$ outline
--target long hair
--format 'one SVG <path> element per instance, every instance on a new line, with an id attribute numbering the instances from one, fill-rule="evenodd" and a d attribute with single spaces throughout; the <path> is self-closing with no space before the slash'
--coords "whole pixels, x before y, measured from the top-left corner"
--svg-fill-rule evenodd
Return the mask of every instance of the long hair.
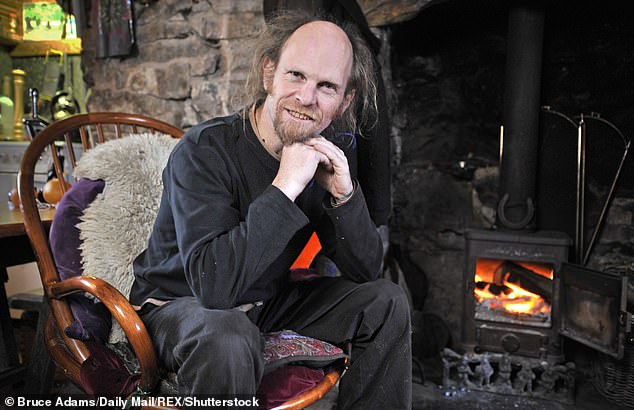
<path id="1" fill-rule="evenodd" d="M 353 56 L 352 69 L 345 92 L 346 95 L 354 90 L 355 95 L 348 109 L 337 119 L 335 127 L 340 130 L 357 133 L 362 129 L 368 129 L 374 126 L 378 118 L 377 97 L 377 89 L 374 65 L 374 59 L 371 51 L 360 33 L 352 23 L 346 21 L 340 22 L 328 15 L 316 16 L 300 11 L 285 11 L 275 16 L 269 21 L 265 30 L 258 38 L 255 47 L 253 62 L 245 86 L 245 96 L 254 103 L 266 98 L 267 93 L 264 87 L 264 63 L 268 58 L 277 66 L 279 62 L 282 50 L 290 36 L 300 27 L 308 23 L 316 21 L 327 21 L 338 25 L 346 34 L 352 46 Z"/>

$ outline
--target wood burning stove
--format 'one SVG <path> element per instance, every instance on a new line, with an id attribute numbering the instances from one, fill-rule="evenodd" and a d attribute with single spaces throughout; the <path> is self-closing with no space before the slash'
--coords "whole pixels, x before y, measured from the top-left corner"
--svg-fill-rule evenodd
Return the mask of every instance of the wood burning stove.
<path id="1" fill-rule="evenodd" d="M 444 386 L 450 388 L 460 387 L 504 394 L 526 395 L 569 402 L 574 400 L 575 363 L 565 361 L 563 337 L 568 337 L 615 358 L 624 357 L 624 343 L 634 344 L 632 336 L 632 314 L 626 311 L 627 295 L 627 277 L 597 271 L 567 263 L 572 241 L 566 233 L 537 231 L 535 199 L 538 152 L 539 99 L 544 14 L 538 3 L 520 0 L 512 3 L 509 13 L 503 128 L 500 144 L 500 172 L 499 201 L 496 214 L 497 230 L 466 230 L 466 262 L 463 281 L 463 317 L 460 353 L 446 348 L 442 353 Z M 582 242 L 575 245 L 575 259 L 580 261 Z M 577 198 L 577 209 L 583 209 L 583 198 Z"/>
<path id="2" fill-rule="evenodd" d="M 468 230 L 465 234 L 467 260 L 464 279 L 464 297 L 462 345 L 466 352 L 493 352 L 535 359 L 552 364 L 563 361 L 562 334 L 617 358 L 623 355 L 623 336 L 630 331 L 631 315 L 625 311 L 627 279 L 567 264 L 572 241 L 565 233 L 536 231 L 535 207 L 536 165 L 538 153 L 539 109 L 544 12 L 540 5 L 520 0 L 510 6 L 505 87 L 504 125 L 501 142 L 499 200 L 497 211 L 498 231 Z"/>
<path id="3" fill-rule="evenodd" d="M 478 230 L 467 230 L 466 235 L 466 265 L 464 276 L 464 303 L 461 354 L 447 348 L 441 353 L 444 366 L 443 385 L 447 388 L 459 387 L 498 393 L 538 397 L 570 403 L 574 401 L 575 363 L 564 361 L 563 336 L 573 339 L 594 349 L 617 358 L 623 357 L 625 343 L 632 343 L 632 314 L 626 311 L 627 295 L 627 276 L 600 272 L 567 262 L 571 240 L 566 234 L 555 232 L 505 232 Z"/>
<path id="4" fill-rule="evenodd" d="M 514 233 L 478 230 L 467 230 L 466 265 L 464 277 L 464 297 L 462 345 L 464 351 L 477 353 L 486 352 L 507 353 L 556 363 L 563 360 L 561 334 L 618 359 L 622 357 L 625 338 L 632 335 L 632 314 L 627 311 L 628 276 L 602 272 L 566 262 L 571 241 L 566 234 L 555 232 Z"/>
<path id="5" fill-rule="evenodd" d="M 563 359 L 562 345 L 559 336 L 559 299 L 555 290 L 554 274 L 567 259 L 571 241 L 566 235 L 558 232 L 544 233 L 516 233 L 476 230 L 466 231 L 467 257 L 464 281 L 464 298 L 462 343 L 465 351 L 506 353 L 537 358 L 554 363 Z"/>

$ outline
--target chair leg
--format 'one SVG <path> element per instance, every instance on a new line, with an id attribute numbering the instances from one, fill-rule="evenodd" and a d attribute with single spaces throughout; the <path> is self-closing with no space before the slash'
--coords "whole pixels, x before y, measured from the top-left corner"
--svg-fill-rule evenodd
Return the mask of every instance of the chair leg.
<path id="1" fill-rule="evenodd" d="M 18 351 L 14 333 L 13 324 L 10 316 L 8 300 L 4 285 L 8 280 L 8 274 L 5 266 L 0 266 L 0 370 L 15 368 L 20 365 Z"/>
<path id="2" fill-rule="evenodd" d="M 27 365 L 27 371 L 26 378 L 29 382 L 24 385 L 24 394 L 39 394 L 37 395 L 47 394 L 51 388 L 56 366 L 53 362 L 47 349 L 44 334 L 44 330 L 50 311 L 48 303 L 43 298 L 38 314 L 37 328 L 35 337 L 31 351 L 31 357 L 30 361 Z"/>

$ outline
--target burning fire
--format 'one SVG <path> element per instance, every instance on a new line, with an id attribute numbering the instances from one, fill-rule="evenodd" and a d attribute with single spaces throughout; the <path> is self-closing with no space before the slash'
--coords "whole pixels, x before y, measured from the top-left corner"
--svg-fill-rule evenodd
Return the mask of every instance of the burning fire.
<path id="1" fill-rule="evenodd" d="M 509 281 L 514 272 L 508 270 L 508 266 L 504 265 L 504 261 L 484 259 L 478 259 L 476 266 L 475 280 L 477 285 L 474 291 L 475 298 L 481 304 L 493 310 L 501 310 L 520 315 L 548 315 L 551 310 L 550 304 L 543 298 L 547 295 L 542 295 L 529 291 L 520 285 L 521 280 L 516 277 Z M 531 264 L 519 262 L 515 262 L 511 265 L 519 268 L 523 282 L 544 282 L 544 280 L 553 280 L 553 268 L 543 264 Z"/>

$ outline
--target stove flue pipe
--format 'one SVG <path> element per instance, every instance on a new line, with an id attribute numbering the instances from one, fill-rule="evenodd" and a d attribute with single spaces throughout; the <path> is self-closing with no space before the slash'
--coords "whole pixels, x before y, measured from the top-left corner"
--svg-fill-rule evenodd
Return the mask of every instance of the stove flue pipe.
<path id="1" fill-rule="evenodd" d="M 535 200 L 537 168 L 541 79 L 544 21 L 544 11 L 532 2 L 514 3 L 509 10 L 503 120 L 503 132 L 501 136 L 501 155 L 499 189 L 500 200 L 498 204 L 497 221 L 500 229 L 511 230 L 533 230 L 536 224 L 535 217 Z"/>

